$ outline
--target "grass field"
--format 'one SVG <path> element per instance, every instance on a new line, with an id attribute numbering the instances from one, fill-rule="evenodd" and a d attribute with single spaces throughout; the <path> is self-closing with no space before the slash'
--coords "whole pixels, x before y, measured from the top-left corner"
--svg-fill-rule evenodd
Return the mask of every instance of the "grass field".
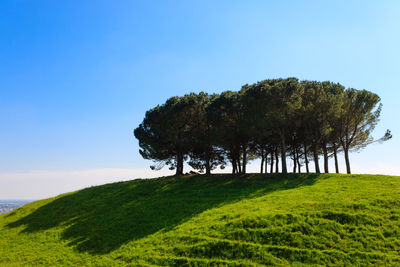
<path id="1" fill-rule="evenodd" d="M 250 174 L 243 176 L 224 175 L 180 177 L 135 180 L 94 187 L 31 203 L 10 213 L 0 216 L 0 266 L 33 266 L 37 265 L 66 266 L 76 265 L 97 266 L 130 265 L 134 266 L 169 265 L 217 266 L 299 265 L 400 265 L 400 177 L 371 175 L 303 174 L 271 175 Z"/>

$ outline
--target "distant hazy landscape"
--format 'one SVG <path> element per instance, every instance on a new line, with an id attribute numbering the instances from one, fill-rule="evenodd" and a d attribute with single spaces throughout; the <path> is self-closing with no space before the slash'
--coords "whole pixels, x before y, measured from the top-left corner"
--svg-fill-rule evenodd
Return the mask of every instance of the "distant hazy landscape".
<path id="1" fill-rule="evenodd" d="M 30 200 L 0 200 L 0 214 L 3 214 L 9 212 L 26 204 L 32 201 Z"/>

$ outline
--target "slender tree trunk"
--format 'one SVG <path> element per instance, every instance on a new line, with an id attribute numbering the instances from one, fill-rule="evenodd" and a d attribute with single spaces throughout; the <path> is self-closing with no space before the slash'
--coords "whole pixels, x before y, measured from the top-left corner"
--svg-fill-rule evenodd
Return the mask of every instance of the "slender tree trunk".
<path id="1" fill-rule="evenodd" d="M 261 149 L 261 165 L 260 172 L 262 175 L 264 168 L 264 159 L 265 161 L 264 154 L 264 149 Z"/>
<path id="2" fill-rule="evenodd" d="M 247 155 L 246 146 L 243 146 L 243 160 L 242 167 L 242 171 L 245 175 L 246 171 L 247 157 Z"/>
<path id="3" fill-rule="evenodd" d="M 339 173 L 338 159 L 337 156 L 337 149 L 336 144 L 333 144 L 334 153 L 335 169 L 336 173 Z"/>
<path id="4" fill-rule="evenodd" d="M 279 173 L 279 158 L 278 153 L 276 148 L 275 153 L 275 172 L 278 173 Z"/>
<path id="5" fill-rule="evenodd" d="M 205 154 L 206 166 L 206 175 L 210 175 L 211 173 L 210 158 L 210 156 L 208 150 Z"/>
<path id="6" fill-rule="evenodd" d="M 296 151 L 294 148 L 293 153 L 293 173 L 296 173 L 297 165 L 296 152 L 294 151 Z"/>
<path id="7" fill-rule="evenodd" d="M 318 155 L 317 151 L 316 144 L 313 144 L 313 154 L 315 167 L 315 171 L 316 173 L 320 173 L 319 162 Z"/>
<path id="8" fill-rule="evenodd" d="M 178 151 L 177 158 L 176 175 L 183 175 L 183 155 L 180 151 L 179 153 Z"/>
<path id="9" fill-rule="evenodd" d="M 299 160 L 297 160 L 298 172 L 299 173 L 301 173 L 301 163 L 300 165 Z"/>
<path id="10" fill-rule="evenodd" d="M 268 173 L 268 156 L 269 154 L 266 149 L 265 156 L 265 162 L 264 166 L 265 164 L 264 172 L 267 173 Z"/>
<path id="11" fill-rule="evenodd" d="M 271 175 L 273 172 L 274 158 L 274 153 L 275 152 L 271 151 L 271 157 L 270 155 L 271 160 L 270 171 Z"/>
<path id="12" fill-rule="evenodd" d="M 324 141 L 322 145 L 323 150 L 324 162 L 324 171 L 325 173 L 329 173 L 329 168 L 328 155 L 326 142 Z"/>
<path id="13" fill-rule="evenodd" d="M 210 152 L 208 151 L 207 150 L 205 154 L 206 168 L 206 175 L 210 175 L 211 173 L 210 155 Z"/>
<path id="14" fill-rule="evenodd" d="M 297 149 L 297 153 L 296 157 L 297 159 L 298 173 L 301 173 L 301 166 L 299 158 L 300 158 L 299 155 L 299 153 Z"/>
<path id="15" fill-rule="evenodd" d="M 183 175 L 184 174 L 183 163 L 183 154 L 181 154 L 180 165 L 180 174 Z"/>
<path id="16" fill-rule="evenodd" d="M 309 165 L 307 154 L 307 147 L 305 143 L 304 146 L 304 154 L 305 158 L 306 172 L 309 173 L 309 167 L 308 163 Z"/>
<path id="17" fill-rule="evenodd" d="M 285 139 L 282 135 L 281 142 L 281 158 L 282 164 L 281 162 L 282 166 L 282 173 L 287 173 L 286 155 L 286 146 Z"/>
<path id="18" fill-rule="evenodd" d="M 237 169 L 236 162 L 235 158 L 234 153 L 230 152 L 229 155 L 231 161 L 232 167 L 232 174 L 233 174 L 237 173 Z"/>
<path id="19" fill-rule="evenodd" d="M 350 163 L 349 156 L 349 152 L 348 148 L 344 148 L 345 159 L 346 165 L 347 174 L 351 174 Z"/>
<path id="20" fill-rule="evenodd" d="M 177 156 L 176 171 L 176 175 L 180 175 L 181 174 L 180 167 L 180 157 L 178 152 Z"/>
<path id="21" fill-rule="evenodd" d="M 241 162 L 240 161 L 240 157 L 238 157 L 237 160 L 238 173 L 242 173 Z"/>

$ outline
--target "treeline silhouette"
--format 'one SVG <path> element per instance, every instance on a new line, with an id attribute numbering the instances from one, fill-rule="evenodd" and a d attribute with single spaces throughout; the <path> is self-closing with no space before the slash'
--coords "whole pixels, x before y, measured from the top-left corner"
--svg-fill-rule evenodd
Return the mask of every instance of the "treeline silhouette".
<path id="1" fill-rule="evenodd" d="M 319 157 L 322 157 L 324 173 L 329 173 L 328 158 L 334 157 L 335 172 L 339 173 L 338 153 L 344 153 L 347 173 L 351 173 L 349 152 L 357 151 L 374 142 L 386 141 L 392 137 L 389 129 L 382 138 L 375 140 L 370 136 L 378 122 L 382 107 L 379 96 L 369 91 L 346 88 L 339 83 L 311 81 L 300 81 L 296 78 L 287 78 L 283 79 L 269 79 L 250 85 L 246 84 L 238 91 L 226 91 L 220 94 L 192 93 L 179 97 L 171 97 L 165 103 L 147 111 L 144 120 L 134 131 L 135 137 L 139 140 L 140 152 L 143 158 L 153 160 L 152 169 L 160 169 L 166 165 L 175 170 L 177 175 L 182 175 L 185 160 L 194 169 L 208 174 L 217 167 L 224 168 L 229 162 L 232 166 L 232 173 L 246 173 L 246 166 L 250 160 L 261 158 L 260 172 L 288 172 L 287 160 L 293 160 L 293 172 L 301 172 L 304 165 L 306 173 L 310 172 L 309 165 L 313 162 L 315 172 L 320 173 Z"/>

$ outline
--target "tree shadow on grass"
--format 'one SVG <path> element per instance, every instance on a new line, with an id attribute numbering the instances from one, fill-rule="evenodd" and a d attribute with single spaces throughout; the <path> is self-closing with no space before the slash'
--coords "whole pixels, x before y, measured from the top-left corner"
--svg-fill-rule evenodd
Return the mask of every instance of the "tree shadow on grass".
<path id="1" fill-rule="evenodd" d="M 89 188 L 62 196 L 39 208 L 27 216 L 8 224 L 7 227 L 14 227 L 25 226 L 21 233 L 37 232 L 60 226 L 65 226 L 61 237 L 80 252 L 87 252 L 93 254 L 103 254 L 111 252 L 127 242 L 145 237 L 161 230 L 168 231 L 194 216 L 208 209 L 247 198 L 261 196 L 274 191 L 290 189 L 313 184 L 319 175 L 315 174 L 292 174 L 284 175 L 280 174 L 266 175 L 250 174 L 239 176 L 223 175 L 180 177 L 170 177 L 154 179 L 141 179 Z"/>

